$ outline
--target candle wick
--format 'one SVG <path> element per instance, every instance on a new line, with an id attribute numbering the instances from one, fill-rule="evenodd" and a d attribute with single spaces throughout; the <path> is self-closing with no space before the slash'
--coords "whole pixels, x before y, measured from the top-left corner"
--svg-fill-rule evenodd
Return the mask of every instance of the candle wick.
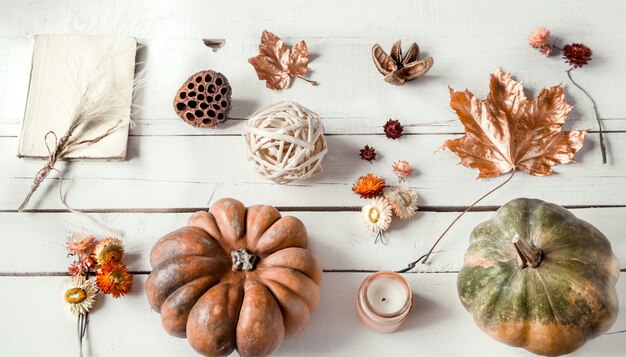
<path id="1" fill-rule="evenodd" d="M 385 302 L 386 300 L 386 298 L 382 298 L 381 302 Z"/>

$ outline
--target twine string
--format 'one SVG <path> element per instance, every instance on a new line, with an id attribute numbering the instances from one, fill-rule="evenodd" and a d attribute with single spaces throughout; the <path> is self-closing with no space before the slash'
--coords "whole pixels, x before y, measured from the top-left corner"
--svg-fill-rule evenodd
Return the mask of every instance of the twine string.
<path id="1" fill-rule="evenodd" d="M 114 131 L 120 127 L 121 119 L 116 124 L 109 128 L 105 133 L 93 138 L 70 143 L 70 138 L 74 130 L 68 130 L 64 136 L 59 140 L 55 132 L 51 131 L 47 132 L 44 136 L 45 145 L 48 153 L 48 157 L 45 165 L 37 172 L 30 190 L 25 199 L 18 209 L 19 213 L 23 211 L 33 194 L 48 175 L 53 171 L 57 172 L 59 181 L 59 197 L 64 207 L 69 211 L 80 215 L 89 219 L 99 227 L 121 237 L 124 237 L 124 232 L 120 230 L 110 227 L 100 222 L 90 215 L 83 211 L 69 206 L 63 193 L 63 173 L 55 167 L 57 160 L 67 154 L 71 149 L 80 145 L 96 143 L 109 135 Z M 49 136 L 53 137 L 54 146 L 51 146 L 49 142 Z"/>

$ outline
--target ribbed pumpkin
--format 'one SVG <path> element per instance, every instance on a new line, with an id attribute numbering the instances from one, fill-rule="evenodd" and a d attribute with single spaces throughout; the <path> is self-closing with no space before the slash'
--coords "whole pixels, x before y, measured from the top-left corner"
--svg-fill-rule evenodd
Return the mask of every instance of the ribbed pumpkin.
<path id="1" fill-rule="evenodd" d="M 231 199 L 223 199 L 216 202 L 208 212 L 197 212 L 189 219 L 187 226 L 170 233 L 159 240 L 152 249 L 150 258 L 153 269 L 146 283 L 146 293 L 152 308 L 161 314 L 162 325 L 167 332 L 175 336 L 186 337 L 193 349 L 206 356 L 228 356 L 235 348 L 243 356 L 266 356 L 278 347 L 284 338 L 296 335 L 305 328 L 311 315 L 317 308 L 320 297 L 319 289 L 322 273 L 319 261 L 308 249 L 307 231 L 301 221 L 291 216 L 282 217 L 276 209 L 270 206 L 252 206 L 246 209 L 241 202 Z"/>
<path id="2" fill-rule="evenodd" d="M 618 302 L 615 287 L 619 274 L 619 264 L 611 249 L 609 241 L 597 229 L 560 206 L 534 199 L 519 198 L 511 201 L 500 208 L 493 218 L 477 226 L 471 234 L 470 245 L 465 254 L 464 264 L 458 277 L 458 291 L 462 303 L 473 316 L 478 326 L 493 338 L 509 345 L 522 347 L 536 354 L 556 356 L 572 352 L 580 347 L 587 341 L 605 332 L 615 321 L 618 310 Z"/>

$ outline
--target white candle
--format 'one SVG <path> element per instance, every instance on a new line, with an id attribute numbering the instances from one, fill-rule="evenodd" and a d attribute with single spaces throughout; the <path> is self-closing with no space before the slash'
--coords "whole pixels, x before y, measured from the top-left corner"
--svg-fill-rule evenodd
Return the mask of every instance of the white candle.
<path id="1" fill-rule="evenodd" d="M 386 277 L 383 277 L 372 281 L 367 290 L 367 298 L 373 309 L 379 313 L 386 314 L 392 314 L 397 312 L 405 306 L 409 297 L 409 293 L 403 284 L 398 280 Z"/>
<path id="2" fill-rule="evenodd" d="M 411 309 L 413 301 L 411 288 L 406 280 L 399 274 L 392 272 L 378 272 L 367 277 L 360 286 L 357 295 L 357 313 L 362 322 L 369 328 L 380 333 L 389 333 L 395 331 L 407 317 Z"/>

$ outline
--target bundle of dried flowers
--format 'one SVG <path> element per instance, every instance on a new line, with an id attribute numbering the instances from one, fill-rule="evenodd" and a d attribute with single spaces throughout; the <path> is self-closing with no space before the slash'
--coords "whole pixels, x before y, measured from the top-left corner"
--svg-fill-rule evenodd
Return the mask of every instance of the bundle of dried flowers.
<path id="1" fill-rule="evenodd" d="M 353 192 L 369 201 L 361 208 L 361 217 L 367 229 L 375 235 L 375 242 L 381 241 L 386 244 L 384 232 L 388 230 L 392 220 L 393 215 L 397 215 L 400 219 L 405 220 L 413 217 L 417 210 L 418 196 L 415 190 L 409 187 L 387 187 L 384 179 L 372 173 L 359 177 L 352 188 Z M 412 170 L 406 161 L 397 161 L 393 167 L 393 172 L 400 177 L 407 178 L 412 172 Z"/>
<path id="2" fill-rule="evenodd" d="M 78 335 L 80 356 L 82 356 L 82 340 L 86 331 L 87 321 L 87 315 L 95 305 L 97 294 L 100 291 L 115 298 L 125 295 L 129 292 L 132 286 L 132 275 L 128 273 L 127 268 L 122 262 L 125 253 L 123 243 L 120 239 L 111 237 L 106 238 L 98 242 L 93 234 L 78 232 L 67 238 L 66 245 L 70 257 L 74 258 L 68 269 L 68 274 L 72 276 L 64 284 L 63 292 L 67 310 L 78 317 Z M 95 282 L 89 278 L 91 273 L 95 273 Z"/>

